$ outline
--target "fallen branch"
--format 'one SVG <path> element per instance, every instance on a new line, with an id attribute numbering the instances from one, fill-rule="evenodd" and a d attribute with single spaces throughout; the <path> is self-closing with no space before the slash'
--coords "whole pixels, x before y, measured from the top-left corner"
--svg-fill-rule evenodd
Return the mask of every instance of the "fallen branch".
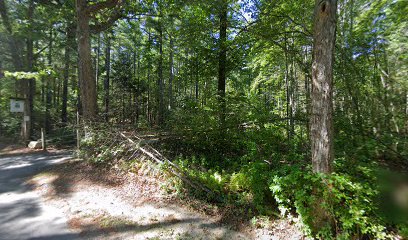
<path id="1" fill-rule="evenodd" d="M 119 133 L 119 134 L 146 155 L 156 162 L 161 165 L 164 164 L 168 164 L 170 167 L 166 169 L 169 173 L 181 179 L 181 180 L 195 189 L 203 191 L 214 196 L 217 196 L 211 190 L 201 184 L 196 182 L 189 177 L 178 165 L 172 162 L 166 158 L 154 148 L 147 144 L 144 145 L 151 149 L 151 151 L 147 150 L 146 148 L 141 146 L 142 139 L 136 136 L 133 136 L 139 140 L 139 144 L 131 139 L 124 134 L 123 133 Z"/>

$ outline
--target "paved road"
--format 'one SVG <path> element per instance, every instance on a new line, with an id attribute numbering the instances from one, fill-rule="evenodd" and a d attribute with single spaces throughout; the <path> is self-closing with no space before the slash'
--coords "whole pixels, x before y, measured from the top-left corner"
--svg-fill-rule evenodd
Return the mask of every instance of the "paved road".
<path id="1" fill-rule="evenodd" d="M 62 162 L 70 158 L 70 154 L 66 152 L 64 153 L 45 153 L 35 152 L 37 153 L 7 154 L 0 155 L 0 239 L 2 240 L 49 239 L 78 239 L 78 235 L 68 229 L 67 220 L 61 210 L 48 205 L 42 201 L 40 196 L 29 186 L 31 185 L 25 183 L 28 178 L 35 175 L 48 166 Z"/>

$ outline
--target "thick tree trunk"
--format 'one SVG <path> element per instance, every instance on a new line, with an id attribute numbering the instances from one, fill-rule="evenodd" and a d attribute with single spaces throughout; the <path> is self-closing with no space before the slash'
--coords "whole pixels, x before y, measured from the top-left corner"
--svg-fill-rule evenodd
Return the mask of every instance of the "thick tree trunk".
<path id="1" fill-rule="evenodd" d="M 311 103 L 310 129 L 311 139 L 311 147 L 313 170 L 314 172 L 327 173 L 331 173 L 331 165 L 334 157 L 333 144 L 333 122 L 332 118 L 333 108 L 332 98 L 333 92 L 333 71 L 336 25 L 336 20 L 337 0 L 316 0 L 314 27 L 314 44 L 313 53 L 312 76 Z"/>
<path id="2" fill-rule="evenodd" d="M 78 61 L 79 75 L 80 95 L 82 103 L 82 108 L 83 116 L 85 120 L 95 120 L 97 116 L 97 109 L 96 86 L 96 81 L 94 72 L 92 66 L 91 48 L 90 39 L 89 13 L 88 11 L 87 0 L 76 0 L 77 27 L 78 49 Z"/>

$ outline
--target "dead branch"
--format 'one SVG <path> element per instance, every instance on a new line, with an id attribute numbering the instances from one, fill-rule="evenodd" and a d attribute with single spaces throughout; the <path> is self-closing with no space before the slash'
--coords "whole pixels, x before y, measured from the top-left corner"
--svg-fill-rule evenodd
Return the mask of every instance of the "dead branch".
<path id="1" fill-rule="evenodd" d="M 159 164 L 161 165 L 164 164 L 168 164 L 170 167 L 166 169 L 169 173 L 179 178 L 184 182 L 195 189 L 200 190 L 212 195 L 216 196 L 211 190 L 201 184 L 196 182 L 189 177 L 178 165 L 172 162 L 166 158 L 159 152 L 148 144 L 145 144 L 146 147 L 142 147 L 141 144 L 144 140 L 139 137 L 135 136 L 134 137 L 138 139 L 138 143 L 134 141 L 130 138 L 128 137 L 124 134 L 120 132 L 119 134 L 133 145 L 136 147 L 143 153 Z M 149 150 L 145 149 L 149 147 Z"/>

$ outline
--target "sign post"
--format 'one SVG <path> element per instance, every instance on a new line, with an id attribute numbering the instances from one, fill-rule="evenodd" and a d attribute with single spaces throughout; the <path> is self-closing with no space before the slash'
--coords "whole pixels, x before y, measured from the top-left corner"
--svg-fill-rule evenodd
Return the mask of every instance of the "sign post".
<path id="1" fill-rule="evenodd" d="M 27 111 L 26 99 L 22 98 L 10 98 L 10 112 L 15 113 L 24 113 L 23 115 L 22 128 L 21 133 L 24 140 L 27 141 L 29 138 L 29 132 L 30 116 L 28 115 L 26 109 Z"/>
<path id="2" fill-rule="evenodd" d="M 22 99 L 15 98 L 13 99 L 14 98 L 10 99 L 10 112 L 15 113 L 20 112 L 24 112 L 24 107 L 25 101 L 26 100 Z"/>

